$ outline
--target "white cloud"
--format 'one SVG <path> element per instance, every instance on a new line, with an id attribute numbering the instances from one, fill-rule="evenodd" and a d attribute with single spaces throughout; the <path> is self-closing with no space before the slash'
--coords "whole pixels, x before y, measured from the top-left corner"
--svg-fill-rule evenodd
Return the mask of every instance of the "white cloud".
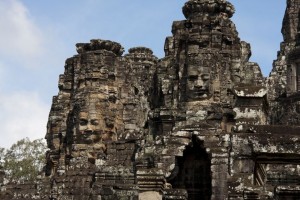
<path id="1" fill-rule="evenodd" d="M 0 22 L 0 59 L 7 58 L 11 61 L 22 63 L 26 66 L 32 66 L 32 61 L 39 56 L 40 56 L 43 51 L 43 39 L 41 30 L 36 26 L 27 9 L 19 0 L 0 0 L 0 11 L 1 15 Z"/>
<path id="2" fill-rule="evenodd" d="M 12 144 L 21 139 L 27 137 L 31 139 L 36 139 L 44 137 L 46 132 L 46 125 L 48 117 L 49 110 L 49 106 L 42 102 L 39 97 L 37 93 L 31 92 L 17 92 L 10 94 L 0 94 L 0 138 L 0 147 L 9 148 Z"/>
<path id="3" fill-rule="evenodd" d="M 4 74 L 5 68 L 5 66 L 1 61 L 0 59 L 0 83 L 2 79 Z"/>
<path id="4" fill-rule="evenodd" d="M 12 144 L 21 139 L 27 137 L 31 139 L 44 138 L 46 131 L 46 126 L 50 105 L 42 101 L 41 97 L 42 91 L 48 91 L 49 87 L 45 82 L 46 78 L 48 82 L 53 79 L 49 74 L 48 78 L 44 75 L 57 68 L 51 66 L 57 63 L 57 57 L 60 57 L 60 50 L 51 51 L 54 47 L 56 37 L 53 37 L 53 32 L 43 27 L 48 27 L 48 23 L 44 23 L 39 27 L 35 22 L 28 9 L 22 4 L 21 0 L 0 0 L 0 11 L 1 15 L 0 20 L 0 147 L 9 148 Z M 59 66 L 64 65 L 62 60 Z M 44 81 L 43 84 L 39 84 L 40 81 Z"/>

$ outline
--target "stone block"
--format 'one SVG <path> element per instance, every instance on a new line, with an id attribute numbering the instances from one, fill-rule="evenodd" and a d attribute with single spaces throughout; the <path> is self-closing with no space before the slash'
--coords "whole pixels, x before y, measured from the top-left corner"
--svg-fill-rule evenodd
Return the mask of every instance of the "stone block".
<path id="1" fill-rule="evenodd" d="M 162 200 L 162 195 L 158 192 L 150 191 L 148 192 L 141 192 L 139 195 L 139 200 Z"/>

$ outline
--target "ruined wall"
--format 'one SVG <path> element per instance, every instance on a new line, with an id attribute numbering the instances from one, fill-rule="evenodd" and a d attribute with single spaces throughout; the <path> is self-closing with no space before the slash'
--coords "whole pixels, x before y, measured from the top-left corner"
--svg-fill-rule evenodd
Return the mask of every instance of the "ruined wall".
<path id="1" fill-rule="evenodd" d="M 93 40 L 89 44 L 77 44 L 78 55 L 66 61 L 65 76 L 70 76 L 71 94 L 67 100 L 68 106 L 64 113 L 66 119 L 66 133 L 58 140 L 52 140 L 54 132 L 48 131 L 46 138 L 52 148 L 48 154 L 49 158 L 53 157 L 56 159 L 48 159 L 47 168 L 47 175 L 52 176 L 52 198 L 76 198 L 80 199 L 84 196 L 100 196 L 112 199 L 130 196 L 134 197 L 137 193 L 135 183 L 133 163 L 139 142 L 145 136 L 147 128 L 147 114 L 150 109 L 148 98 L 152 77 L 155 71 L 157 60 L 150 49 L 139 47 L 130 49 L 128 54 L 122 57 L 123 49 L 118 43 L 100 40 Z M 111 189 L 118 184 L 118 190 Z M 51 124 L 51 112 L 48 128 Z M 60 94 L 64 88 L 60 86 Z M 55 101 L 54 106 L 59 105 Z"/>
<path id="2" fill-rule="evenodd" d="M 297 0 L 287 0 L 287 6 L 284 17 L 281 31 L 283 36 L 283 41 L 280 45 L 280 51 L 278 51 L 278 55 L 277 59 L 273 62 L 273 68 L 268 79 L 269 85 L 269 97 L 270 101 L 274 101 L 276 98 L 286 94 L 290 88 L 287 88 L 288 65 L 287 61 L 288 59 L 288 55 L 293 49 L 296 45 L 298 39 L 298 35 L 297 35 L 299 27 L 299 6 L 300 2 Z"/>
<path id="3" fill-rule="evenodd" d="M 289 66 L 297 66 L 298 38 L 297 34 L 299 1 L 289 0 L 283 26 L 284 41 L 270 76 L 265 82 L 258 64 L 248 61 L 251 54 L 250 44 L 240 40 L 234 24 L 231 19 L 234 13 L 234 5 L 224 0 L 188 0 L 183 7 L 184 20 L 174 22 L 172 26 L 172 36 L 165 38 L 165 57 L 159 60 L 147 47 L 135 47 L 128 50 L 128 54 L 123 55 L 123 47 L 115 42 L 104 40 L 92 40 L 88 43 L 76 44 L 78 54 L 66 60 L 64 75 L 59 76 L 59 94 L 54 97 L 48 120 L 46 139 L 49 149 L 46 156 L 45 176 L 32 183 L 26 183 L 15 185 L 7 185 L 5 191 L 1 193 L 3 199 L 85 199 L 160 200 L 229 199 L 299 199 L 300 157 L 299 132 L 298 122 L 293 109 L 298 109 L 297 90 L 290 90 Z"/>
<path id="4" fill-rule="evenodd" d="M 299 77 L 300 69 L 298 68 L 299 46 L 299 31 L 300 27 L 299 23 L 299 19 L 300 1 L 296 0 L 287 0 L 287 7 L 283 21 L 282 32 L 284 40 L 281 44 L 277 59 L 273 62 L 273 68 L 267 80 L 268 92 L 268 96 L 270 107 L 270 111 L 269 120 L 271 124 L 294 125 L 300 125 L 299 104 L 299 99 L 297 94 L 299 91 L 300 86 Z"/>

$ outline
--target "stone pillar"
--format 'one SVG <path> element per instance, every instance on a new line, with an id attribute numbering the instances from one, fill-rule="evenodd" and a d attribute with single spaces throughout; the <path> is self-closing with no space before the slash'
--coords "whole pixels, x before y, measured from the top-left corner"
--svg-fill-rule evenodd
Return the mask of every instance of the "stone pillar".
<path id="1" fill-rule="evenodd" d="M 212 183 L 212 194 L 211 199 L 213 200 L 217 200 L 226 199 L 228 194 L 227 178 L 228 174 L 228 154 L 227 149 L 223 148 L 217 148 L 212 150 L 211 149 L 212 160 L 211 158 L 211 163 Z"/>

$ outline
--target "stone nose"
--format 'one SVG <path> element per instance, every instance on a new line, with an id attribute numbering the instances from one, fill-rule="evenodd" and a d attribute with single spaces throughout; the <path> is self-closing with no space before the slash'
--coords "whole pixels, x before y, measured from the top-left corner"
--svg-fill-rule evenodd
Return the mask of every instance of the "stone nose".
<path id="1" fill-rule="evenodd" d="M 196 88 L 200 88 L 200 89 L 204 87 L 204 83 L 203 80 L 199 79 L 195 82 L 195 86 Z"/>
<path id="2" fill-rule="evenodd" d="M 91 123 L 90 120 L 87 124 L 85 131 L 86 132 L 93 132 L 94 131 L 94 127 Z"/>

